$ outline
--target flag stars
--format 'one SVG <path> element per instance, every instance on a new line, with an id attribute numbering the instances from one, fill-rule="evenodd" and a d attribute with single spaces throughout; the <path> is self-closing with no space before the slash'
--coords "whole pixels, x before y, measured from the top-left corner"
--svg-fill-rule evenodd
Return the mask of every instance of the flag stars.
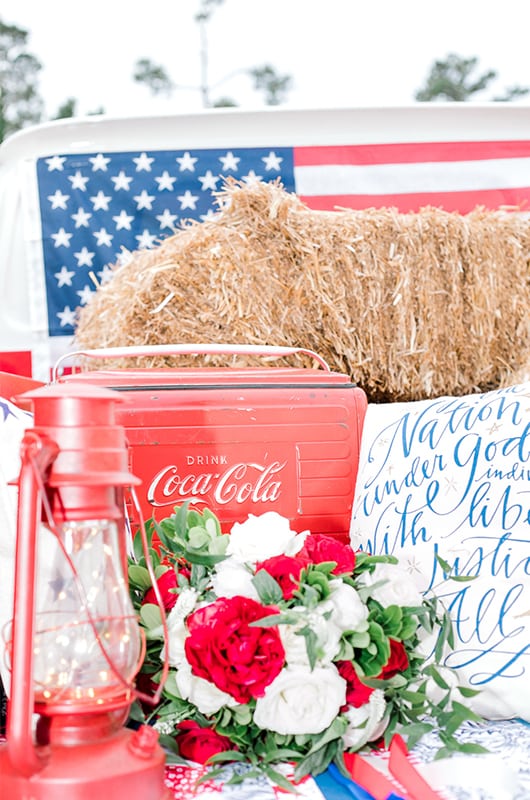
<path id="1" fill-rule="evenodd" d="M 104 194 L 105 193 L 101 190 L 94 196 L 90 197 L 90 201 L 92 202 L 94 211 L 100 210 L 107 211 L 109 210 L 109 205 L 112 198 Z"/>
<path id="2" fill-rule="evenodd" d="M 94 231 L 93 234 L 96 239 L 97 246 L 100 247 L 106 246 L 107 247 L 111 247 L 113 238 L 114 238 L 105 228 L 101 228 L 97 231 Z"/>
<path id="3" fill-rule="evenodd" d="M 158 191 L 162 191 L 166 190 L 173 191 L 173 186 L 177 178 L 170 175 L 168 171 L 165 169 L 161 176 L 155 177 L 155 181 L 157 182 L 158 186 Z"/>
<path id="4" fill-rule="evenodd" d="M 92 299 L 93 291 L 87 284 L 80 291 L 75 292 L 80 298 L 80 305 L 87 305 L 90 301 Z"/>
<path id="5" fill-rule="evenodd" d="M 146 153 L 144 152 L 138 157 L 132 159 L 136 165 L 136 171 L 151 171 L 151 165 L 154 160 L 152 157 L 148 157 Z"/>
<path id="6" fill-rule="evenodd" d="M 154 246 L 157 238 L 156 236 L 150 233 L 148 229 L 144 229 L 141 235 L 135 237 L 138 243 L 138 249 L 148 249 Z"/>
<path id="7" fill-rule="evenodd" d="M 178 199 L 180 203 L 181 210 L 188 209 L 195 210 L 197 201 L 199 200 L 199 197 L 192 194 L 190 190 L 186 190 L 186 191 L 183 195 L 179 195 Z"/>
<path id="8" fill-rule="evenodd" d="M 115 191 L 122 190 L 129 191 L 130 187 L 130 184 L 133 179 L 132 177 L 128 177 L 122 169 L 118 175 L 110 178 L 114 184 Z"/>
<path id="9" fill-rule="evenodd" d="M 145 209 L 147 210 L 151 210 L 155 197 L 148 194 L 145 188 L 141 193 L 141 194 L 133 198 L 137 205 L 137 210 Z"/>
<path id="10" fill-rule="evenodd" d="M 65 306 L 62 312 L 58 312 L 56 315 L 60 321 L 60 327 L 65 327 L 67 326 L 74 327 L 76 320 L 76 315 L 75 308 L 73 311 L 69 306 Z"/>
<path id="11" fill-rule="evenodd" d="M 257 183 L 262 180 L 262 176 L 257 175 L 252 168 L 247 174 L 247 175 L 242 177 L 242 180 L 248 185 L 252 185 Z"/>
<path id="12" fill-rule="evenodd" d="M 78 171 L 72 176 L 68 176 L 68 180 L 71 182 L 72 188 L 77 190 L 86 191 L 86 185 L 89 179 L 89 178 L 82 175 L 80 171 Z"/>
<path id="13" fill-rule="evenodd" d="M 62 193 L 58 188 L 53 195 L 49 195 L 47 198 L 50 202 L 52 209 L 61 209 L 65 210 L 67 206 L 67 202 L 70 196 Z"/>
<path id="14" fill-rule="evenodd" d="M 92 164 L 92 171 L 107 171 L 107 166 L 111 160 L 109 157 L 105 157 L 103 154 L 99 153 L 94 157 L 90 157 L 89 160 Z"/>
<path id="15" fill-rule="evenodd" d="M 125 210 L 122 210 L 119 215 L 111 217 L 116 224 L 116 230 L 131 230 L 131 224 L 134 218 L 133 216 L 127 214 Z"/>
<path id="16" fill-rule="evenodd" d="M 272 150 L 267 156 L 261 159 L 264 163 L 266 171 L 270 171 L 272 170 L 276 171 L 280 171 L 281 165 L 283 158 L 279 156 Z"/>
<path id="17" fill-rule="evenodd" d="M 70 247 L 70 240 L 74 234 L 67 233 L 65 229 L 61 227 L 57 233 L 50 235 L 54 242 L 55 249 L 62 246 L 66 247 Z"/>
<path id="18" fill-rule="evenodd" d="M 100 281 L 100 285 L 103 285 L 109 282 L 113 276 L 113 271 L 107 263 L 97 274 Z"/>
<path id="19" fill-rule="evenodd" d="M 66 157 L 62 157 L 57 155 L 54 156 L 46 159 L 45 160 L 48 166 L 48 169 L 50 172 L 55 171 L 63 171 L 64 165 L 65 160 L 66 162 Z"/>
<path id="20" fill-rule="evenodd" d="M 89 221 L 93 214 L 86 212 L 81 206 L 76 213 L 71 215 L 71 216 L 75 223 L 75 228 L 85 227 L 89 227 Z"/>
<path id="21" fill-rule="evenodd" d="M 175 227 L 175 220 L 177 219 L 177 215 L 170 213 L 169 209 L 165 209 L 161 215 L 157 215 L 156 218 L 159 222 L 161 229 L 167 228 L 172 229 Z"/>
<path id="22" fill-rule="evenodd" d="M 120 252 L 116 254 L 117 263 L 121 267 L 126 266 L 132 261 L 133 257 L 131 251 L 126 248 L 122 246 Z"/>
<path id="23" fill-rule="evenodd" d="M 79 267 L 85 266 L 92 267 L 92 264 L 95 254 L 94 252 L 90 252 L 85 245 L 80 251 L 74 253 L 74 256 L 78 262 L 77 265 Z"/>
<path id="24" fill-rule="evenodd" d="M 235 156 L 232 151 L 228 151 L 225 156 L 221 156 L 219 159 L 222 165 L 222 171 L 226 172 L 229 171 L 237 171 L 239 163 L 241 159 Z"/>
<path id="25" fill-rule="evenodd" d="M 189 151 L 186 151 L 182 157 L 177 157 L 176 160 L 179 165 L 179 171 L 185 171 L 187 170 L 192 172 L 195 171 L 195 164 L 199 158 L 192 157 Z"/>
<path id="26" fill-rule="evenodd" d="M 60 272 L 54 273 L 54 276 L 57 280 L 57 284 L 58 288 L 65 286 L 72 286 L 72 279 L 75 274 L 75 271 L 69 271 L 66 266 L 62 265 Z"/>
<path id="27" fill-rule="evenodd" d="M 210 221 L 216 218 L 219 212 L 215 212 L 212 208 L 209 208 L 206 214 L 200 215 L 201 222 L 202 221 Z"/>
<path id="28" fill-rule="evenodd" d="M 214 176 L 212 172 L 209 169 L 205 174 L 205 175 L 198 178 L 198 179 L 202 186 L 202 190 L 204 191 L 208 190 L 215 191 L 219 180 L 219 176 Z"/>

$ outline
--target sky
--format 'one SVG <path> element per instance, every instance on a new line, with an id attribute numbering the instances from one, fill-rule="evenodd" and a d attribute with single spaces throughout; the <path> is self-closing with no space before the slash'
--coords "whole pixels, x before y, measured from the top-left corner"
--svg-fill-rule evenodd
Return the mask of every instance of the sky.
<path id="1" fill-rule="evenodd" d="M 226 0 L 214 10 L 207 28 L 211 97 L 229 96 L 245 109 L 263 108 L 263 95 L 253 89 L 247 70 L 269 63 L 281 74 L 291 75 L 292 87 L 283 106 L 311 108 L 405 105 L 414 102 L 414 93 L 424 84 L 433 62 L 453 53 L 466 58 L 477 56 L 480 70 L 496 70 L 499 79 L 476 101 L 485 101 L 512 85 L 530 86 L 530 0 L 340 0 Z M 200 2 L 193 0 L 1 0 L 0 19 L 29 31 L 27 50 L 42 62 L 39 89 L 45 103 L 45 118 L 51 118 L 66 98 L 76 97 L 79 115 L 102 108 L 111 116 L 187 112 L 201 109 L 199 27 L 194 19 Z M 134 65 L 138 58 L 148 58 L 163 65 L 179 88 L 169 97 L 152 98 L 147 88 L 132 81 Z M 530 104 L 530 95 L 517 102 Z"/>

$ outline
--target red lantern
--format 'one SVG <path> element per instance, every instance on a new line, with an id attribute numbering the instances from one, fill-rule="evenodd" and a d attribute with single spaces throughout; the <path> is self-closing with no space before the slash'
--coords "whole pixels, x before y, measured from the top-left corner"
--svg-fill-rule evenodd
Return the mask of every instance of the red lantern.
<path id="1" fill-rule="evenodd" d="M 26 431 L 21 448 L 18 509 L 14 610 L 8 649 L 11 656 L 11 684 L 6 743 L 0 747 L 1 794 L 10 800 L 89 800 L 164 800 L 170 795 L 164 784 L 164 756 L 155 730 L 145 725 L 135 731 L 124 727 L 134 695 L 134 680 L 141 657 L 142 644 L 125 577 L 126 541 L 123 511 L 123 489 L 139 482 L 128 470 L 124 428 L 115 424 L 115 402 L 120 400 L 117 392 L 93 386 L 72 383 L 41 388 L 26 394 L 34 405 L 34 428 Z M 42 590 L 36 591 L 37 558 L 46 564 L 48 579 Z"/>

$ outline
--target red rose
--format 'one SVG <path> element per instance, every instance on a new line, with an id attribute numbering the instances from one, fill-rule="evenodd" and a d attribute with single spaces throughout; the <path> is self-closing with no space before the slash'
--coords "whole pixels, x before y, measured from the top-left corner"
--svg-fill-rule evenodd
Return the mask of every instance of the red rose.
<path id="1" fill-rule="evenodd" d="M 213 728 L 201 728 L 196 721 L 188 720 L 182 722 L 177 726 L 179 730 L 175 738 L 179 750 L 179 754 L 184 758 L 194 762 L 204 764 L 211 756 L 224 751 L 235 749 L 228 738 L 220 735 Z"/>
<path id="2" fill-rule="evenodd" d="M 368 702 L 370 696 L 374 689 L 363 684 L 360 680 L 351 661 L 340 661 L 335 663 L 339 673 L 347 681 L 346 696 L 347 704 L 357 708 Z"/>
<path id="3" fill-rule="evenodd" d="M 177 601 L 177 594 L 171 589 L 176 589 L 177 585 L 177 576 L 174 569 L 170 568 L 157 578 L 157 583 L 165 611 L 168 611 L 173 608 Z M 142 601 L 142 605 L 148 603 L 158 604 L 157 601 L 154 588 L 152 586 L 146 593 Z"/>
<path id="4" fill-rule="evenodd" d="M 296 589 L 299 589 L 301 573 L 308 563 L 308 559 L 283 555 L 279 555 L 267 559 L 256 564 L 256 571 L 263 569 L 277 581 L 281 588 L 285 600 L 291 599 Z"/>
<path id="5" fill-rule="evenodd" d="M 395 675 L 406 670 L 409 665 L 409 660 L 404 645 L 399 641 L 393 639 L 389 639 L 390 643 L 390 656 L 388 662 L 383 668 L 378 678 L 385 680 L 389 679 Z"/>
<path id="6" fill-rule="evenodd" d="M 336 567 L 331 571 L 336 575 L 351 573 L 355 567 L 355 553 L 351 546 L 338 541 L 336 538 L 322 534 L 310 534 L 305 539 L 303 548 L 298 554 L 299 557 L 307 557 L 312 563 L 332 562 L 336 562 Z"/>
<path id="7" fill-rule="evenodd" d="M 240 596 L 229 598 L 220 598 L 206 606 L 195 610 L 187 619 L 189 634 L 185 641 L 185 652 L 193 674 L 211 682 L 219 689 L 229 694 L 240 703 L 245 704 L 251 699 L 262 696 L 266 688 L 280 672 L 285 662 L 285 653 L 277 627 L 251 627 L 250 623 L 277 611 L 275 607 L 265 607 L 252 599 Z"/>

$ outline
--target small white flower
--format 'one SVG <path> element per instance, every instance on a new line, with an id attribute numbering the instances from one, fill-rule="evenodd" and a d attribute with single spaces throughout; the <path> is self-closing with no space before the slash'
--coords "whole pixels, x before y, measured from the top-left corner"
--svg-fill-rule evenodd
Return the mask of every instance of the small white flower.
<path id="1" fill-rule="evenodd" d="M 175 673 L 175 678 L 178 689 L 182 697 L 197 706 L 200 712 L 206 715 L 210 715 L 216 713 L 222 706 L 233 706 L 237 705 L 237 701 L 230 695 L 218 689 L 214 684 L 207 680 L 192 674 L 191 667 L 188 663 L 183 663 Z"/>
<path id="2" fill-rule="evenodd" d="M 381 582 L 380 586 L 375 587 L 371 592 L 371 596 L 385 607 L 392 605 L 405 606 L 422 606 L 423 599 L 410 576 L 404 569 L 394 564 L 378 563 L 372 573 L 368 572 L 363 573 L 359 580 L 363 584 L 369 587 Z"/>
<path id="3" fill-rule="evenodd" d="M 303 625 L 299 624 L 295 625 L 287 624 L 280 624 L 278 629 L 284 650 L 286 663 L 290 666 L 297 665 L 309 667 L 309 661 L 305 637 L 297 632 Z"/>
<path id="4" fill-rule="evenodd" d="M 191 589 L 185 589 L 178 595 L 176 603 L 169 613 L 167 619 L 168 636 L 169 640 L 167 643 L 168 651 L 168 660 L 170 665 L 176 667 L 187 662 L 184 650 L 184 642 L 188 635 L 188 631 L 185 622 L 187 617 L 195 607 L 197 603 L 197 590 Z M 161 650 L 161 660 L 164 661 L 166 650 L 166 642 Z"/>
<path id="5" fill-rule="evenodd" d="M 342 632 L 346 631 L 365 632 L 368 628 L 368 609 L 361 599 L 356 589 L 340 580 L 334 579 L 329 582 L 331 593 L 326 603 L 327 607 L 331 610 L 331 620 Z"/>
<path id="6" fill-rule="evenodd" d="M 230 538 L 227 549 L 227 554 L 232 555 L 242 562 L 254 563 L 278 555 L 295 555 L 302 547 L 305 539 L 309 532 L 297 533 L 291 530 L 289 520 L 276 512 L 270 511 L 258 516 L 250 514 L 244 523 L 236 522 L 231 529 Z"/>
<path id="7" fill-rule="evenodd" d="M 311 670 L 302 666 L 285 667 L 266 689 L 263 697 L 257 699 L 254 715 L 254 721 L 257 726 L 265 730 L 271 730 L 281 734 L 318 734 L 325 730 L 334 720 L 345 701 L 346 691 L 346 682 L 340 675 L 334 665 Z"/>
<path id="8" fill-rule="evenodd" d="M 286 662 L 291 663 L 309 663 L 308 659 L 304 661 L 300 649 L 302 645 L 291 640 L 298 638 L 305 645 L 305 637 L 295 632 L 309 626 L 315 637 L 316 660 L 319 666 L 330 664 L 338 653 L 340 648 L 340 640 L 343 632 L 332 619 L 328 619 L 332 606 L 323 601 L 311 611 L 303 606 L 297 606 L 292 610 L 297 613 L 299 621 L 291 626 L 279 625 L 279 631 L 283 641 L 283 628 L 287 627 L 292 629 L 286 633 L 287 639 Z"/>
<path id="9" fill-rule="evenodd" d="M 218 563 L 212 576 L 212 583 L 213 589 L 217 597 L 223 597 L 230 598 L 237 595 L 247 597 L 259 601 L 259 596 L 257 591 L 252 582 L 253 575 L 245 564 L 233 557 L 229 557 L 223 561 Z"/>
<path id="10" fill-rule="evenodd" d="M 307 615 L 307 621 L 309 626 L 316 636 L 317 655 L 320 662 L 325 664 L 331 662 L 339 652 L 342 630 L 335 623 L 333 619 L 327 619 L 325 615 L 326 609 L 325 604 L 321 604 Z"/>
<path id="11" fill-rule="evenodd" d="M 380 737 L 386 728 L 387 720 L 383 719 L 386 708 L 386 703 L 383 690 L 376 689 L 371 694 L 368 702 L 359 707 L 350 706 L 344 714 L 348 721 L 348 728 L 343 736 L 343 740 L 346 748 L 358 750 L 365 744 Z"/>

